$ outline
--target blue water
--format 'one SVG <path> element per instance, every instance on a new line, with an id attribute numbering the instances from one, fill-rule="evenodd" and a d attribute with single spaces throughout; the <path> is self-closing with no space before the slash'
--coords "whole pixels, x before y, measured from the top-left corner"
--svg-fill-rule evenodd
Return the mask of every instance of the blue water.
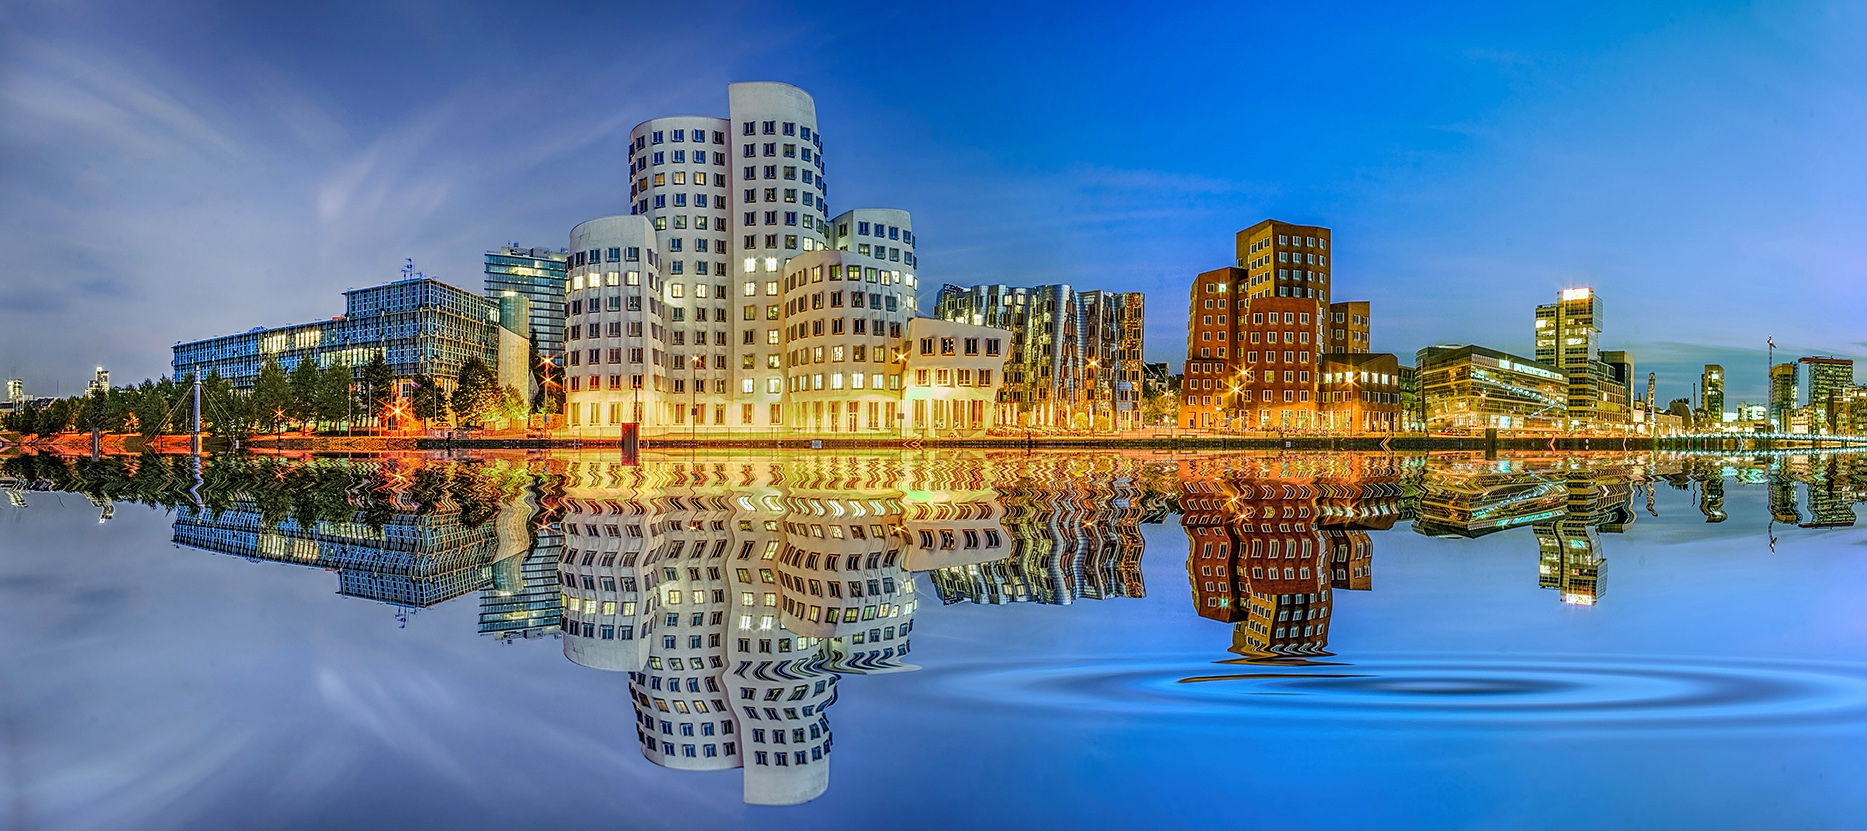
<path id="1" fill-rule="evenodd" d="M 1528 526 L 1471 538 L 1426 536 L 1412 530 L 1439 461 L 1410 460 L 1396 500 L 1402 519 L 1372 532 L 1367 590 L 1334 589 L 1325 648 L 1242 655 L 1231 624 L 1200 616 L 1179 511 L 1139 523 L 1141 596 L 1008 603 L 940 602 L 930 574 L 914 574 L 911 645 L 896 673 L 841 672 L 823 715 L 834 736 L 823 793 L 795 806 L 746 805 L 742 770 L 673 770 L 644 757 L 628 675 L 567 661 L 560 624 L 508 639 L 480 633 L 484 584 L 427 606 L 338 594 L 339 574 L 319 567 L 182 547 L 171 542 L 186 511 L 118 501 L 108 521 L 85 495 L 54 490 L 20 494 L 29 507 L 0 507 L 0 822 L 17 829 L 716 827 L 939 828 L 1189 826 L 1252 828 L 1853 828 L 1867 810 L 1867 616 L 1860 611 L 1867 570 L 1860 526 L 1807 528 L 1770 521 L 1790 492 L 1804 521 L 1819 500 L 1831 521 L 1854 500 L 1847 460 L 1737 460 L 1698 470 L 1681 490 L 1651 476 L 1677 463 L 1646 458 L 1601 465 L 1610 484 L 1634 483 L 1632 494 L 1596 499 L 1635 517 L 1618 531 L 1596 533 L 1601 589 L 1590 606 L 1539 585 L 1539 540 Z M 1000 505 L 1019 501 L 1109 525 L 1133 466 L 1103 468 L 1100 503 L 1073 505 L 1052 464 L 1018 481 L 1016 460 L 955 457 L 908 483 L 950 493 L 970 472 L 997 481 Z M 1709 524 L 1698 503 L 1707 478 L 1723 482 L 1725 522 Z M 1541 467 L 1580 482 L 1571 461 L 1490 464 L 1505 477 Z M 811 482 L 811 493 L 878 493 L 872 467 L 863 482 Z M 1155 460 L 1154 490 L 1185 488 L 1186 466 Z M 683 483 L 656 492 L 737 495 L 745 487 Z M 907 505 L 943 501 L 916 488 L 894 488 Z M 610 497 L 654 496 L 624 482 Z"/>

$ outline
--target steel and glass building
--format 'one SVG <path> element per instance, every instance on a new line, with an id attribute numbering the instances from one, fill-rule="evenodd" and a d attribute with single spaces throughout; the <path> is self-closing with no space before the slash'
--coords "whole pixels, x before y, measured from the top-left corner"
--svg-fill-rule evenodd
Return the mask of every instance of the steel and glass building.
<path id="1" fill-rule="evenodd" d="M 1836 426 L 1839 421 L 1839 409 L 1836 398 L 1853 387 L 1853 360 L 1833 357 L 1803 357 L 1798 363 L 1808 366 L 1808 404 L 1814 432 L 1837 433 Z"/>
<path id="2" fill-rule="evenodd" d="M 1003 329 L 1010 333 L 1010 353 L 998 398 L 999 422 L 1031 427 L 1129 430 L 1141 426 L 1143 377 L 1142 330 L 1145 302 L 1140 292 L 1078 291 L 1066 284 L 1025 287 L 980 285 L 964 288 L 948 284 L 940 290 L 933 315 L 944 320 Z"/>
<path id="3" fill-rule="evenodd" d="M 1628 423 L 1632 417 L 1632 403 L 1629 391 L 1632 383 L 1633 362 L 1624 352 L 1604 353 L 1599 348 L 1601 329 L 1602 305 L 1600 296 L 1588 287 L 1562 290 L 1557 303 L 1540 305 L 1536 308 L 1534 328 L 1536 362 L 1554 367 L 1563 373 L 1567 381 L 1566 404 L 1568 428 L 1591 428 Z"/>
<path id="4" fill-rule="evenodd" d="M 563 355 L 568 285 L 565 253 L 548 249 L 505 246 L 497 250 L 486 252 L 484 294 L 491 299 L 513 294 L 525 297 L 529 304 L 529 324 L 525 329 L 515 330 L 531 338 L 532 344 L 541 356 L 557 358 Z"/>
<path id="5" fill-rule="evenodd" d="M 1568 414 L 1568 377 L 1554 366 L 1478 346 L 1427 346 L 1417 354 L 1416 382 L 1424 404 L 1425 420 L 1430 430 L 1499 428 L 1551 430 L 1561 428 Z"/>
<path id="6" fill-rule="evenodd" d="M 1713 424 L 1722 423 L 1725 401 L 1725 383 L 1724 370 L 1721 365 L 1708 364 L 1703 367 L 1701 382 L 1702 409 L 1706 418 Z"/>
<path id="7" fill-rule="evenodd" d="M 1793 362 L 1775 364 L 1770 370 L 1768 397 L 1768 419 L 1772 428 L 1779 431 L 1788 432 L 1791 412 L 1797 408 L 1799 366 Z"/>
<path id="8" fill-rule="evenodd" d="M 290 326 L 253 329 L 243 333 L 173 346 L 173 376 L 214 372 L 237 388 L 251 388 L 266 360 L 277 360 L 288 372 L 307 359 L 322 369 L 341 362 L 358 371 L 377 355 L 383 356 L 400 382 L 421 374 L 436 378 L 444 387 L 451 385 L 465 362 L 475 357 L 497 371 L 500 385 L 526 390 L 529 380 L 526 338 L 501 326 L 501 303 L 431 279 L 417 278 L 345 292 L 345 313 L 339 317 Z"/>

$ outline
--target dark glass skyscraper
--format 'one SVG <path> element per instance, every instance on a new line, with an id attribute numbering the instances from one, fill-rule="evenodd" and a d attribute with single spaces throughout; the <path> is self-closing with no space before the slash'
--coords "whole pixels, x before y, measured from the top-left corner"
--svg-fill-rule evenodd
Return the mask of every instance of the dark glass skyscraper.
<path id="1" fill-rule="evenodd" d="M 510 291 L 526 297 L 530 303 L 530 329 L 528 333 L 541 356 L 560 357 L 564 351 L 567 281 L 566 254 L 546 249 L 505 246 L 498 250 L 487 252 L 485 260 L 485 296 L 496 299 Z"/>

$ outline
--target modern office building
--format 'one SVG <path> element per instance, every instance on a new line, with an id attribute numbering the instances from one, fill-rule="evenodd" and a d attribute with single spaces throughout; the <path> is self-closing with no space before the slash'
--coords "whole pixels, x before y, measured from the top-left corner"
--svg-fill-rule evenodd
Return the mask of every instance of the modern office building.
<path id="1" fill-rule="evenodd" d="M 6 403 L 10 406 L 18 407 L 26 398 L 22 379 L 9 379 L 6 383 Z"/>
<path id="2" fill-rule="evenodd" d="M 1397 370 L 1399 392 L 1401 403 L 1400 412 L 1401 430 L 1407 432 L 1420 432 L 1426 429 L 1424 400 L 1420 393 L 1416 367 L 1400 366 Z"/>
<path id="3" fill-rule="evenodd" d="M 1580 287 L 1561 291 L 1557 303 L 1537 306 L 1535 317 L 1535 358 L 1537 362 L 1557 368 L 1567 380 L 1566 401 L 1567 428 L 1588 429 L 1627 424 L 1632 418 L 1631 396 L 1633 362 L 1623 353 L 1602 353 L 1599 348 L 1602 310 L 1601 297 L 1590 288 Z"/>
<path id="4" fill-rule="evenodd" d="M 1237 233 L 1235 265 L 1202 273 L 1195 278 L 1191 291 L 1187 351 L 1178 424 L 1194 429 L 1329 429 L 1322 407 L 1320 355 L 1368 354 L 1371 342 L 1369 307 L 1366 302 L 1330 302 L 1330 229 L 1266 220 Z"/>
<path id="5" fill-rule="evenodd" d="M 485 254 L 485 296 L 496 299 L 509 294 L 525 297 L 529 305 L 527 325 L 512 330 L 528 336 L 539 355 L 556 360 L 564 354 L 565 323 L 567 308 L 568 279 L 565 253 L 541 248 L 521 248 L 509 245 Z"/>
<path id="6" fill-rule="evenodd" d="M 1423 404 L 1425 422 L 1429 430 L 1511 429 L 1554 430 L 1564 427 L 1568 414 L 1568 377 L 1554 366 L 1478 346 L 1429 346 L 1418 352 L 1416 378 Z"/>
<path id="7" fill-rule="evenodd" d="M 1722 365 L 1706 364 L 1701 375 L 1701 386 L 1702 410 L 1707 420 L 1713 424 L 1722 424 L 1725 402 L 1725 385 L 1724 370 Z"/>
<path id="8" fill-rule="evenodd" d="M 357 372 L 374 357 L 382 354 L 401 383 L 423 373 L 450 388 L 466 360 L 477 358 L 496 371 L 500 385 L 525 391 L 530 381 L 527 337 L 501 326 L 501 303 L 425 277 L 345 292 L 345 314 L 339 317 L 285 327 L 251 329 L 243 333 L 173 346 L 173 376 L 215 372 L 238 388 L 251 388 L 266 360 L 275 359 L 288 371 L 307 359 L 323 369 L 341 361 Z"/>
<path id="9" fill-rule="evenodd" d="M 1839 415 L 1835 397 L 1854 385 L 1852 360 L 1832 357 L 1803 357 L 1798 363 L 1808 366 L 1808 394 L 1807 401 L 1815 432 L 1834 434 Z"/>
<path id="10" fill-rule="evenodd" d="M 104 366 L 96 366 L 93 378 L 87 386 L 87 393 L 106 392 L 110 389 L 109 371 Z M 175 377 L 180 377 L 180 373 L 176 373 Z"/>
<path id="11" fill-rule="evenodd" d="M 1798 364 L 1791 362 L 1775 364 L 1770 370 L 1768 397 L 1768 419 L 1773 430 L 1788 432 L 1791 412 L 1797 407 L 1799 372 Z"/>
<path id="12" fill-rule="evenodd" d="M 940 319 L 1006 329 L 1010 334 L 1010 354 L 998 403 L 1000 423 L 1045 428 L 1133 429 L 1140 426 L 1143 397 L 1142 330 L 1145 302 L 1141 292 L 1078 291 L 1066 284 L 1025 287 L 980 285 L 964 288 L 947 284 L 940 291 L 933 314 Z"/>

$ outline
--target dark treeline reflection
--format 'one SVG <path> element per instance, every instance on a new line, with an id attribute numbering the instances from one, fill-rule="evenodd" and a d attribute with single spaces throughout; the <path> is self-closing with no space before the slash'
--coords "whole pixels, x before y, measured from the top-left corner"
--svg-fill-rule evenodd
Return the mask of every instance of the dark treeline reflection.
<path id="1" fill-rule="evenodd" d="M 1844 454 L 1759 457 L 1557 455 L 1497 460 L 1369 454 L 1173 455 L 1148 453 L 892 452 L 755 455 L 651 455 L 634 465 L 597 452 L 469 460 L 398 457 L 293 460 L 217 455 L 197 468 L 188 457 L 11 457 L 0 464 L 9 498 L 23 506 L 34 489 L 83 493 L 104 508 L 123 500 L 172 510 L 174 542 L 193 548 L 334 570 L 342 593 L 415 609 L 479 591 L 479 632 L 501 638 L 556 638 L 572 662 L 627 676 L 641 751 L 659 766 L 694 770 L 743 768 L 746 802 L 793 805 L 825 792 L 834 744 L 828 714 L 843 676 L 913 671 L 911 638 L 920 604 L 1053 604 L 1144 596 L 1142 526 L 1180 514 L 1193 613 L 1229 626 L 1231 662 L 1293 664 L 1327 656 L 1336 594 L 1375 588 L 1375 539 L 1401 525 L 1431 537 L 1477 537 L 1527 526 L 1523 550 L 1536 552 L 1535 582 L 1565 604 L 1592 605 L 1606 598 L 1608 563 L 1602 540 L 1657 512 L 1656 489 L 1685 490 L 1707 522 L 1724 522 L 1727 488 L 1765 487 L 1769 521 L 1816 527 L 1851 525 L 1867 479 L 1867 463 Z"/>

